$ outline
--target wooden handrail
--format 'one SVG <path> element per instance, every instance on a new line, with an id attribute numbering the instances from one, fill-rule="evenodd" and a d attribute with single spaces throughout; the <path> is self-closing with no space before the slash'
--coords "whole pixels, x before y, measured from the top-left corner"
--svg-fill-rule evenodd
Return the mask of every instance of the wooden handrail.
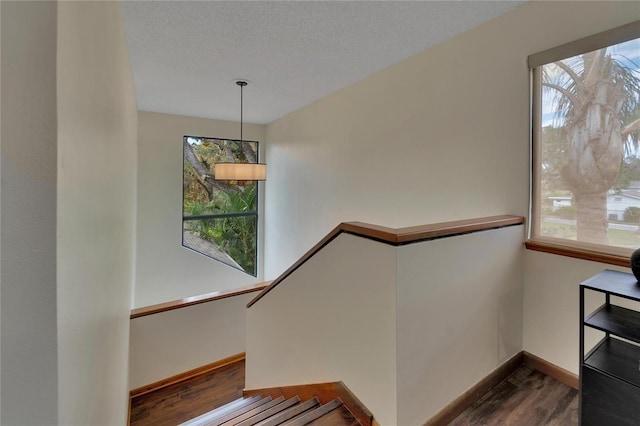
<path id="1" fill-rule="evenodd" d="M 133 319 L 145 316 L 168 311 L 227 298 L 252 292 L 261 291 L 268 287 L 271 281 L 254 284 L 240 288 L 209 293 L 176 300 L 149 306 L 133 309 L 130 314 L 130 319 Z"/>
<path id="2" fill-rule="evenodd" d="M 538 251 L 558 255 L 580 259 L 619 266 L 630 268 L 630 260 L 629 256 L 603 253 L 572 247 L 563 246 L 544 242 L 530 240 L 525 242 L 525 247 L 530 250 Z"/>
<path id="3" fill-rule="evenodd" d="M 249 308 L 306 262 L 341 233 L 346 233 L 374 240 L 379 242 L 396 246 L 437 239 L 500 228 L 524 224 L 524 217 L 509 215 L 496 216 L 447 222 L 402 228 L 397 229 L 357 222 L 350 222 L 342 223 L 335 228 L 317 244 L 304 254 L 300 259 L 273 281 L 252 300 L 248 303 L 247 308 Z"/>

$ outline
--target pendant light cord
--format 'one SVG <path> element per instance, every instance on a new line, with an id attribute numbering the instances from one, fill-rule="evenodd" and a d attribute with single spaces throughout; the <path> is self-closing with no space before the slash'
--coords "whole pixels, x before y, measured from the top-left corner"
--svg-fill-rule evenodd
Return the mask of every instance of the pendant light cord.
<path id="1" fill-rule="evenodd" d="M 243 80 L 239 80 L 235 82 L 239 87 L 240 85 L 241 95 L 241 115 L 240 128 L 241 126 L 240 133 L 240 139 L 242 142 L 243 138 L 243 89 L 248 83 L 249 82 Z"/>

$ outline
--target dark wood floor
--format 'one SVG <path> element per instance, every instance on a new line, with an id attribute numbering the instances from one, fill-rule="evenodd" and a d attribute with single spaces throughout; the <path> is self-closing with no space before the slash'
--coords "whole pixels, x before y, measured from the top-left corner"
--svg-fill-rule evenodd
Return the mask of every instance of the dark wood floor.
<path id="1" fill-rule="evenodd" d="M 506 425 L 531 426 L 551 425 L 562 426 L 578 425 L 578 391 L 523 364 L 503 381 L 493 388 L 452 422 L 449 426 Z"/>
<path id="2" fill-rule="evenodd" d="M 174 426 L 212 410 L 236 399 L 242 397 L 245 383 L 245 361 L 243 359 L 218 369 L 213 372 L 200 376 L 182 383 L 178 383 L 159 390 L 132 398 L 130 410 L 130 426 Z"/>
<path id="3" fill-rule="evenodd" d="M 503 381 L 494 387 L 450 424 L 454 426 L 503 425 L 534 426 L 550 425 L 567 426 L 578 424 L 578 391 L 523 364 Z M 244 359 L 212 373 L 188 382 L 174 385 L 148 394 L 133 398 L 131 409 L 130 426 L 170 426 L 188 420 L 242 396 L 242 390 L 244 386 Z"/>

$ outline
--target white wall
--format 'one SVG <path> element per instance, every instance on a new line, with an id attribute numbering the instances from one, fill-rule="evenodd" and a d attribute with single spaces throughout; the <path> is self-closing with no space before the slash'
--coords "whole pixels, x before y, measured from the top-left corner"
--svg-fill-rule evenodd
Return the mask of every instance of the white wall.
<path id="1" fill-rule="evenodd" d="M 265 279 L 277 276 L 340 221 L 357 220 L 394 227 L 505 213 L 527 215 L 529 183 L 529 78 L 526 56 L 640 19 L 637 2 L 600 1 L 586 2 L 560 1 L 549 2 L 531 1 L 479 27 L 384 70 L 268 125 L 267 130 L 267 158 L 271 175 L 266 189 Z M 527 251 L 524 272 L 524 349 L 576 373 L 578 364 L 578 283 L 607 265 Z"/>
<path id="2" fill-rule="evenodd" d="M 272 123 L 267 126 L 267 158 L 271 172 L 266 191 L 265 277 L 270 279 L 277 275 L 339 222 L 355 220 L 393 227 L 398 227 L 501 214 L 527 214 L 528 193 L 528 73 L 525 56 L 530 49 L 526 27 L 532 28 L 533 22 L 522 27 L 512 25 L 508 18 L 467 33 L 403 61 Z"/>
<path id="3" fill-rule="evenodd" d="M 59 425 L 113 425 L 126 423 L 128 414 L 128 378 L 129 314 L 133 273 L 135 222 L 135 188 L 137 108 L 122 20 L 118 2 L 58 2 L 58 151 L 57 238 L 58 370 Z"/>
<path id="4" fill-rule="evenodd" d="M 138 186 L 136 286 L 134 300 L 134 308 L 230 288 L 235 288 L 262 281 L 262 263 L 259 250 L 259 269 L 257 278 L 193 251 L 182 247 L 182 177 L 183 163 L 182 142 L 185 135 L 239 139 L 240 123 L 146 112 L 140 112 L 138 132 Z M 243 134 L 245 139 L 259 141 L 261 151 L 265 146 L 264 125 L 245 124 Z M 262 233 L 263 215 L 260 215 L 259 228 Z M 259 244 L 263 243 L 260 235 Z"/>
<path id="5" fill-rule="evenodd" d="M 127 417 L 127 387 L 128 317 L 132 280 L 136 115 L 135 99 L 118 3 L 105 2 L 2 2 L 2 247 L 2 407 L 2 424 L 11 425 L 76 425 L 124 424 Z"/>
<path id="6" fill-rule="evenodd" d="M 627 268 L 618 268 L 614 266 L 538 252 L 529 251 L 525 254 L 524 323 L 524 349 L 577 374 L 578 370 L 578 359 L 579 283 L 594 274 L 608 268 L 630 272 Z M 536 50 L 540 51 L 640 19 L 640 9 L 637 2 L 569 2 L 557 4 L 553 3 L 528 5 L 520 11 L 516 10 L 516 14 L 522 14 L 529 9 L 542 11 L 551 7 L 556 13 L 546 15 L 544 29 L 537 37 Z M 588 298 L 588 309 L 595 307 L 598 298 Z"/>
<path id="7" fill-rule="evenodd" d="M 523 226 L 517 226 L 414 244 L 398 248 L 397 334 L 397 391 L 398 425 L 415 425 L 422 424 L 522 349 L 522 261 L 524 233 Z"/>
<path id="8" fill-rule="evenodd" d="M 501 214 L 527 215 L 529 179 L 529 76 L 526 56 L 564 43 L 638 19 L 639 9 L 634 2 L 532 2 L 520 6 L 511 12 L 371 76 L 272 123 L 267 126 L 267 160 L 271 169 L 266 191 L 265 279 L 274 278 L 340 221 L 357 220 L 395 227 Z"/>
<path id="9" fill-rule="evenodd" d="M 258 293 L 250 293 L 207 303 L 138 318 L 131 320 L 130 351 L 130 388 L 134 389 L 225 358 L 245 351 L 246 304 Z"/>
<path id="10" fill-rule="evenodd" d="M 2 411 L 2 399 L 1 395 L 2 385 L 2 373 L 1 375 L 2 367 L 2 340 L 0 337 L 0 414 Z M 2 289 L 2 274 L 1 269 L 2 261 L 1 246 L 2 240 L 0 236 L 0 308 L 2 305 L 1 301 Z M 1 163 L 2 143 L 1 145 L 2 137 L 2 133 L 0 129 L 0 177 L 2 176 L 1 171 Z M 2 213 L 1 204 L 2 197 L 1 192 L 1 184 L 0 187 L 0 230 L 1 228 L 1 211 Z M 0 65 L 0 93 L 1 91 L 2 71 L 2 67 Z M 2 120 L 2 114 L 1 101 L 0 104 L 0 124 Z M 0 314 L 0 333 L 2 329 L 1 313 Z M 0 6 L 0 23 L 2 19 L 2 9 Z M 2 33 L 0 30 L 0 47 L 2 42 Z M 1 420 L 1 413 L 0 415 L 0 422 Z"/>
<path id="11" fill-rule="evenodd" d="M 524 226 L 505 228 L 396 247 L 343 233 L 247 311 L 247 388 L 256 388 L 342 380 L 374 414 L 382 425 L 415 425 L 423 423 L 522 349 L 523 345 L 523 256 Z"/>
<path id="12" fill-rule="evenodd" d="M 629 268 L 622 268 L 589 261 L 559 256 L 541 252 L 527 251 L 525 255 L 524 272 L 524 350 L 536 355 L 578 375 L 579 365 L 579 283 L 605 269 L 609 269 L 630 272 Z M 603 303 L 605 299 L 596 296 L 591 292 L 587 292 L 586 314 L 590 312 Z M 591 339 L 587 341 L 587 349 L 594 343 L 592 334 L 587 334 Z"/>
<path id="13" fill-rule="evenodd" d="M 0 423 L 7 426 L 56 424 L 58 408 L 57 386 L 58 374 L 57 364 L 56 299 L 56 160 L 57 138 L 56 99 L 56 50 L 57 4 L 53 2 L 18 2 L 2 1 L 0 7 L 2 12 L 1 31 L 1 178 L 2 184 L 0 242 L 3 248 L 0 265 L 1 277 L 1 343 L 2 409 Z"/>
<path id="14" fill-rule="evenodd" d="M 396 330 L 396 248 L 347 234 L 341 234 L 325 249 L 317 254 L 247 311 L 246 388 L 256 388 L 313 383 L 341 381 L 375 414 L 377 420 L 384 425 L 396 425 L 395 334 Z"/>

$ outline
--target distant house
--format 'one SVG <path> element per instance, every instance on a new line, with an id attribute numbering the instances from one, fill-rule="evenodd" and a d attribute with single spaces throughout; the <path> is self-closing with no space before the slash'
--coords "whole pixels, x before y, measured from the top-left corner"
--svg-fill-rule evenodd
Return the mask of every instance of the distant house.
<path id="1" fill-rule="evenodd" d="M 624 211 L 629 207 L 640 207 L 640 189 L 625 189 L 618 192 L 607 194 L 607 216 L 608 220 L 622 221 L 624 218 Z"/>
<path id="2" fill-rule="evenodd" d="M 549 199 L 553 211 L 555 212 L 557 210 L 562 207 L 567 207 L 572 205 L 572 197 L 570 196 L 552 196 L 547 198 Z"/>
<path id="3" fill-rule="evenodd" d="M 640 181 L 632 181 L 627 189 L 616 191 L 610 191 L 607 197 L 607 219 L 614 221 L 624 221 L 624 211 L 629 207 L 640 207 Z M 571 195 L 565 196 L 553 196 L 547 198 L 554 212 L 563 207 L 573 206 Z"/>

